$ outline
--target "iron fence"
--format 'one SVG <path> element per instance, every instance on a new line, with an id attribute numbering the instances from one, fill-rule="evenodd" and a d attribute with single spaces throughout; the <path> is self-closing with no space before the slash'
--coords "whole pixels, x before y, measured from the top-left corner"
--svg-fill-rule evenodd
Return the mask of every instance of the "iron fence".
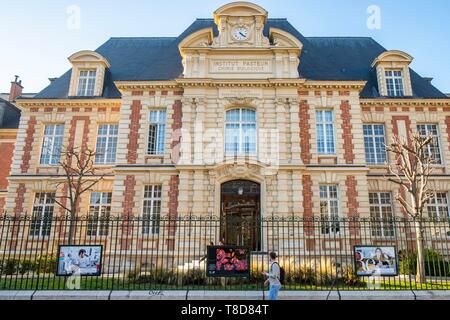
<path id="1" fill-rule="evenodd" d="M 347 219 L 341 218 L 329 219 L 322 216 L 311 218 L 289 217 L 274 217 L 243 222 L 233 226 L 231 234 L 226 226 L 229 221 L 214 217 L 163 217 L 141 218 L 98 216 L 85 216 L 72 219 L 68 217 L 50 217 L 16 216 L 2 215 L 0 219 L 0 290 L 59 290 L 72 289 L 68 284 L 68 278 L 57 275 L 58 264 L 65 262 L 59 255 L 59 245 L 102 246 L 101 276 L 81 277 L 78 285 L 80 290 L 264 290 L 264 279 L 262 273 L 269 270 L 268 253 L 274 251 L 278 253 L 280 265 L 285 269 L 286 277 L 283 290 L 329 290 L 333 288 L 343 290 L 450 290 L 450 220 L 426 219 L 421 221 L 424 239 L 425 255 L 426 282 L 416 282 L 416 234 L 415 221 L 401 218 L 386 220 L 358 218 Z M 225 237 L 225 244 L 250 246 L 254 250 L 251 255 L 250 278 L 206 278 L 206 258 L 208 244 L 217 244 Z M 359 245 L 380 247 L 396 246 L 399 274 L 391 277 L 372 276 L 368 277 L 355 277 L 356 268 L 354 247 Z"/>

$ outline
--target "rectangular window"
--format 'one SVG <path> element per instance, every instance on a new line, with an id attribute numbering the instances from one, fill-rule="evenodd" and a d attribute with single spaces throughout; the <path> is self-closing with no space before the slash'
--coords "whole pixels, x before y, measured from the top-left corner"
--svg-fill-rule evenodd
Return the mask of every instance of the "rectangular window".
<path id="1" fill-rule="evenodd" d="M 99 125 L 98 130 L 96 150 L 96 156 L 95 163 L 103 165 L 114 164 L 116 160 L 116 156 L 118 135 L 118 125 L 108 124 L 102 124 L 104 125 Z"/>
<path id="2" fill-rule="evenodd" d="M 94 96 L 95 83 L 96 77 L 96 71 L 92 70 L 88 71 L 80 71 L 78 86 L 77 96 L 85 96 L 90 97 Z"/>
<path id="3" fill-rule="evenodd" d="M 363 126 L 366 158 L 367 163 L 372 165 L 383 164 L 387 162 L 386 144 L 385 137 L 385 129 L 384 125 L 380 124 L 372 124 Z"/>
<path id="4" fill-rule="evenodd" d="M 150 185 L 145 187 L 144 193 L 143 208 L 143 218 L 142 231 L 143 235 L 155 235 L 159 234 L 162 199 L 162 185 Z"/>
<path id="5" fill-rule="evenodd" d="M 150 155 L 163 155 L 165 150 L 165 142 L 166 120 L 166 110 L 151 110 L 149 118 L 149 130 L 148 153 Z"/>
<path id="6" fill-rule="evenodd" d="M 338 186 L 332 185 L 328 185 L 326 186 L 320 186 L 320 209 L 322 225 L 322 234 L 334 234 L 339 233 L 340 229 L 339 214 Z"/>
<path id="7" fill-rule="evenodd" d="M 35 199 L 33 207 L 33 212 L 32 219 L 31 223 L 30 236 L 45 237 L 50 236 L 52 224 L 54 209 L 55 197 L 55 193 L 38 193 L 35 195 Z"/>
<path id="8" fill-rule="evenodd" d="M 419 133 L 421 137 L 426 138 L 432 135 L 433 139 L 432 142 L 428 145 L 425 152 L 427 157 L 430 156 L 433 158 L 435 164 L 442 164 L 442 158 L 440 144 L 440 138 L 439 129 L 438 125 L 432 124 L 421 124 L 417 126 Z"/>
<path id="9" fill-rule="evenodd" d="M 249 109 L 233 109 L 226 112 L 225 136 L 225 152 L 227 156 L 240 156 L 256 155 L 257 151 L 257 116 L 256 111 Z"/>
<path id="10" fill-rule="evenodd" d="M 334 154 L 336 153 L 335 147 L 335 143 L 334 132 L 335 131 L 334 124 L 334 114 L 332 110 L 321 110 L 316 112 L 317 132 L 317 138 L 318 152 L 323 155 Z"/>
<path id="11" fill-rule="evenodd" d="M 400 70 L 391 70 L 385 72 L 387 90 L 388 94 L 388 96 L 393 97 L 399 97 L 404 96 L 404 91 L 403 78 L 402 71 Z"/>
<path id="12" fill-rule="evenodd" d="M 432 199 L 430 199 L 427 205 L 427 211 L 430 219 L 447 219 L 450 217 L 449 213 L 448 200 L 448 194 L 446 193 L 436 193 Z"/>
<path id="13" fill-rule="evenodd" d="M 44 135 L 41 153 L 40 165 L 56 165 L 59 163 L 61 154 L 61 149 L 63 141 L 64 129 L 64 124 L 53 124 L 51 125 L 46 125 L 44 131 Z"/>
<path id="14" fill-rule="evenodd" d="M 371 220 L 371 229 L 373 237 L 394 237 L 394 223 L 393 206 L 391 193 L 387 192 L 380 192 L 378 193 L 369 193 L 369 200 Z"/>
<path id="15" fill-rule="evenodd" d="M 109 222 L 110 215 L 111 209 L 111 205 L 112 193 L 94 192 L 91 193 L 89 214 L 87 230 L 87 235 L 93 237 L 108 236 Z"/>

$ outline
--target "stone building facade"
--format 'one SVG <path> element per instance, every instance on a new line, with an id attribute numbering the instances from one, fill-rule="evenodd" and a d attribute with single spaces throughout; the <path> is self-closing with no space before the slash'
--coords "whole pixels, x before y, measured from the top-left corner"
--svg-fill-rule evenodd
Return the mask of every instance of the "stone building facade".
<path id="1" fill-rule="evenodd" d="M 4 209 L 12 215 L 45 211 L 54 216 L 65 213 L 45 196 L 64 193 L 67 189 L 54 190 L 54 181 L 61 178 L 57 154 L 62 147 L 75 146 L 96 150 L 99 155 L 95 165 L 107 173 L 106 178 L 84 197 L 80 204 L 80 214 L 86 215 L 96 208 L 110 216 L 221 216 L 234 227 L 247 220 L 276 216 L 315 217 L 392 217 L 405 215 L 394 199 L 399 189 L 385 180 L 390 159 L 383 147 L 395 135 L 407 136 L 411 129 L 435 134 L 434 153 L 441 158 L 432 181 L 438 197 L 429 207 L 430 215 L 448 215 L 450 183 L 450 99 L 408 67 L 413 58 L 404 52 L 387 50 L 370 38 L 307 38 L 284 19 L 269 19 L 266 10 L 254 4 L 239 2 L 223 6 L 214 13 L 214 19 L 198 19 L 177 38 L 112 38 L 95 51 L 81 51 L 68 58 L 73 68 L 32 99 L 18 100 L 22 112 Z M 249 235 L 225 226 L 220 234 L 228 243 L 253 245 L 258 234 Z M 326 232 L 334 232 L 331 225 Z"/>

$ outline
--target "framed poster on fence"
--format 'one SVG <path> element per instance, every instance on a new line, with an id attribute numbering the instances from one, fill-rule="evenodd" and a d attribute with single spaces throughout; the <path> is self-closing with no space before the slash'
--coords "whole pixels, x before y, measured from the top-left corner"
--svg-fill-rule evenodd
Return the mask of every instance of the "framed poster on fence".
<path id="1" fill-rule="evenodd" d="M 58 265 L 57 276 L 70 276 L 75 275 L 96 277 L 101 275 L 103 246 L 99 245 L 71 246 L 65 246 L 63 245 L 59 247 L 58 258 Z"/>
<path id="2" fill-rule="evenodd" d="M 396 246 L 354 246 L 354 259 L 356 275 L 360 277 L 375 276 L 382 276 L 387 277 L 398 276 L 398 258 Z"/>
<path id="3" fill-rule="evenodd" d="M 251 253 L 250 248 L 235 246 L 208 246 L 207 263 L 207 277 L 240 277 L 244 278 L 250 276 L 250 259 Z"/>

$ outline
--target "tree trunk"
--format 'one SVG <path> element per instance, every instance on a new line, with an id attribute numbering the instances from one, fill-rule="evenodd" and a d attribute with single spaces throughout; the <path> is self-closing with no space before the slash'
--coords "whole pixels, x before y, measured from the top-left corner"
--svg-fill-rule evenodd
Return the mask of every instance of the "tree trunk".
<path id="1" fill-rule="evenodd" d="M 415 222 L 416 241 L 417 243 L 417 265 L 416 282 L 423 284 L 426 282 L 425 267 L 425 257 L 423 240 L 423 235 L 422 222 L 418 219 L 416 219 Z"/>

